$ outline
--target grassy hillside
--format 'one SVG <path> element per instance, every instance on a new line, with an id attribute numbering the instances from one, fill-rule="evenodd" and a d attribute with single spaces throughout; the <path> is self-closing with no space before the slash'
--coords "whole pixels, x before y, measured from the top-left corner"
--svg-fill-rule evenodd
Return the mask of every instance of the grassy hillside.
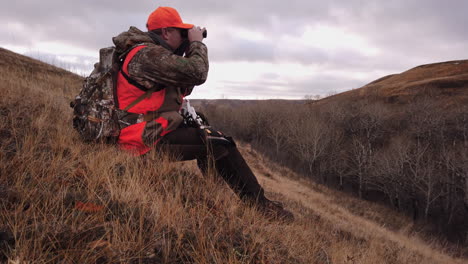
<path id="1" fill-rule="evenodd" d="M 360 88 L 342 93 L 322 99 L 318 103 L 325 103 L 346 100 L 360 100 L 370 97 L 392 103 L 409 103 L 428 95 L 439 101 L 439 106 L 446 107 L 453 107 L 459 104 L 468 104 L 468 60 L 459 60 L 423 65 L 414 68 L 399 74 L 389 75 L 378 79 Z"/>
<path id="2" fill-rule="evenodd" d="M 170 162 L 167 157 L 153 153 L 144 159 L 129 156 L 112 146 L 82 144 L 71 127 L 71 110 L 68 104 L 79 89 L 82 78 L 62 70 L 4 50 L 0 50 L 0 261 L 43 263 L 361 263 L 466 263 L 466 259 L 455 258 L 464 250 L 447 250 L 443 244 L 420 237 L 408 219 L 385 208 L 335 192 L 323 187 L 300 180 L 294 172 L 274 164 L 246 145 L 241 145 L 241 150 L 265 187 L 268 197 L 284 201 L 287 208 L 295 213 L 297 220 L 290 224 L 266 220 L 254 209 L 241 204 L 224 183 L 214 175 L 203 177 L 193 162 L 181 163 Z"/>
<path id="3" fill-rule="evenodd" d="M 265 155 L 293 169 L 305 178 L 354 194 L 363 199 L 377 201 L 406 214 L 414 219 L 417 223 L 430 224 L 432 228 L 429 233 L 442 236 L 459 245 L 468 245 L 468 157 L 468 61 L 453 61 L 420 66 L 402 73 L 383 77 L 361 88 L 303 104 L 277 101 L 260 101 L 238 107 L 215 102 L 205 103 L 203 111 L 208 115 L 212 125 L 251 144 Z"/>

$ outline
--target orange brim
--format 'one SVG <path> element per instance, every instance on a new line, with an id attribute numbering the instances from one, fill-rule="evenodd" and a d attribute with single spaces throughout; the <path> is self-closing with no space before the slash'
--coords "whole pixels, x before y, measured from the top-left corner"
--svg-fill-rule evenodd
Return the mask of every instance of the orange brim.
<path id="1" fill-rule="evenodd" d="M 190 29 L 194 27 L 194 25 L 192 24 L 187 24 L 184 23 L 177 25 L 171 27 L 186 29 Z"/>

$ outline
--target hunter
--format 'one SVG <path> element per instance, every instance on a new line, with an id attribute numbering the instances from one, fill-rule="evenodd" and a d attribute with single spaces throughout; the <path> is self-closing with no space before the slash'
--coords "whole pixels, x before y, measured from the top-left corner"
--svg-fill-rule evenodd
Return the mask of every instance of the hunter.
<path id="1" fill-rule="evenodd" d="M 182 116 L 179 112 L 183 103 L 184 98 L 190 94 L 195 86 L 203 84 L 207 78 L 209 66 L 207 51 L 207 47 L 203 42 L 205 29 L 191 24 L 183 23 L 179 14 L 173 7 L 159 7 L 149 15 L 146 26 L 148 31 L 144 32 L 134 27 L 112 38 L 118 52 L 127 53 L 117 77 L 117 100 L 119 109 L 127 108 L 129 113 L 144 114 L 144 121 L 122 128 L 118 141 L 121 148 L 142 156 L 152 149 L 168 151 L 172 155 L 182 161 L 196 159 L 202 173 L 206 173 L 209 158 L 214 160 L 216 171 L 239 197 L 242 201 L 256 206 L 265 215 L 287 220 L 293 220 L 293 214 L 284 209 L 280 203 L 269 200 L 265 197 L 264 190 L 259 184 L 255 176 L 239 152 L 232 140 L 213 141 L 208 152 L 206 134 L 198 127 L 190 127 L 185 124 Z M 149 95 L 135 104 L 135 99 L 146 93 Z"/>

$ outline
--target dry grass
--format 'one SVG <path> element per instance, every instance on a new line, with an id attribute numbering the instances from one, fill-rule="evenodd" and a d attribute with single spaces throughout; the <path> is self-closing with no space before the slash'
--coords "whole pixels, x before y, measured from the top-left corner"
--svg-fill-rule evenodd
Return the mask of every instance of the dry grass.
<path id="1" fill-rule="evenodd" d="M 351 99 L 358 100 L 370 97 L 376 99 L 380 99 L 389 102 L 398 102 L 402 103 L 413 102 L 417 98 L 428 95 L 440 101 L 440 106 L 453 108 L 459 105 L 468 103 L 468 60 L 461 60 L 457 61 L 453 61 L 437 63 L 419 66 L 398 74 L 389 75 L 378 79 L 358 89 L 345 92 L 319 100 L 317 103 L 321 104 L 335 102 L 341 100 L 347 100 Z"/>
<path id="2" fill-rule="evenodd" d="M 467 263 L 462 259 L 455 259 L 444 253 L 441 245 L 424 242 L 415 235 L 408 232 L 410 221 L 383 208 L 350 198 L 316 185 L 297 180 L 291 171 L 274 165 L 246 146 L 241 148 L 270 196 L 283 201 L 297 215 L 297 221 L 289 224 L 265 220 L 255 209 L 242 205 L 224 183 L 213 175 L 202 177 L 193 162 L 181 163 L 169 162 L 168 158 L 154 153 L 143 159 L 129 156 L 112 146 L 82 144 L 71 127 L 71 110 L 67 105 L 80 86 L 81 78 L 52 67 L 48 67 L 32 61 L 1 50 L 2 62 L 0 66 L 0 226 L 2 233 L 0 247 L 2 260 L 17 263 L 335 263 Z"/>

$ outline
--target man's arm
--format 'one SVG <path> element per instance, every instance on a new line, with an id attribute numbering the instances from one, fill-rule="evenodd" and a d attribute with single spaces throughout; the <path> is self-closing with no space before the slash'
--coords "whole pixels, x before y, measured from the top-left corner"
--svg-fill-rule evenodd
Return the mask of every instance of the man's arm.
<path id="1" fill-rule="evenodd" d="M 137 53 L 129 65 L 129 72 L 131 77 L 146 86 L 151 87 L 155 82 L 169 86 L 188 86 L 199 85 L 205 82 L 207 77 L 209 67 L 207 51 L 206 45 L 199 41 L 192 41 L 184 57 L 175 55 L 170 51 L 160 46 L 154 45 L 150 45 Z"/>

